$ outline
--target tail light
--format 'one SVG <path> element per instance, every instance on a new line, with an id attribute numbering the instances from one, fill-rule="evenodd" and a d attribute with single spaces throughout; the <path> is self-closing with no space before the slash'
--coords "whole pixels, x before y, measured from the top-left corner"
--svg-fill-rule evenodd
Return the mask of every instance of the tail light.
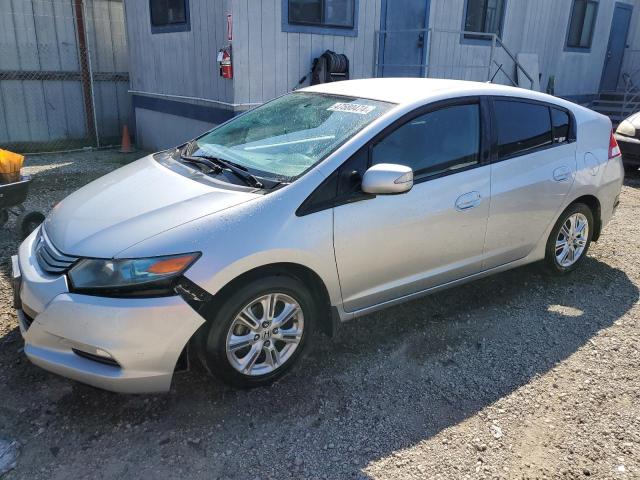
<path id="1" fill-rule="evenodd" d="M 621 151 L 616 139 L 612 129 L 610 137 L 609 150 L 608 159 L 611 160 L 620 156 L 621 156 Z"/>

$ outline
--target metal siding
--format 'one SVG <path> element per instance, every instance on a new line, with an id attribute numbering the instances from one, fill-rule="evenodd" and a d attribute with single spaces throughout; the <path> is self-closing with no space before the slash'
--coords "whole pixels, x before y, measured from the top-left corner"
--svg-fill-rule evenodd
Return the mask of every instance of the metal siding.
<path id="1" fill-rule="evenodd" d="M 357 37 L 311 33 L 282 32 L 282 0 L 234 0 L 234 26 L 235 30 L 233 46 L 234 62 L 234 102 L 240 104 L 264 102 L 278 95 L 291 91 L 302 77 L 309 74 L 313 59 L 328 49 L 345 54 L 349 57 L 351 68 L 351 78 L 369 77 L 373 74 L 375 30 L 379 28 L 381 0 L 359 0 L 358 31 Z M 310 76 L 302 86 L 308 85 Z"/>
<path id="2" fill-rule="evenodd" d="M 76 31 L 72 1 L 8 0 L 0 5 L 0 49 L 1 69 L 7 71 L 32 72 L 79 72 Z M 2 112 L 0 123 L 0 143 L 24 142 L 45 142 L 86 137 L 87 130 L 81 86 L 78 80 L 70 78 L 66 80 L 1 80 L 0 85 L 0 108 Z M 94 72 L 127 72 L 127 49 L 123 33 L 122 0 L 85 0 L 88 38 Z M 99 128 L 117 136 L 121 124 L 127 121 L 129 116 L 128 95 L 115 81 L 95 81 L 95 91 Z"/>
<path id="3" fill-rule="evenodd" d="M 258 74 L 258 72 L 252 72 L 249 63 L 249 49 L 247 48 L 250 40 L 248 32 L 248 2 L 253 0 L 234 0 L 234 39 L 233 43 L 234 93 L 234 102 L 250 102 L 250 74 Z"/>
<path id="4" fill-rule="evenodd" d="M 572 0 L 507 0 L 502 40 L 514 54 L 522 52 L 539 54 L 542 90 L 546 89 L 550 74 L 556 77 L 555 94 L 562 95 L 594 94 L 598 91 L 615 2 L 600 0 L 591 51 L 587 52 L 576 52 L 564 51 Z M 429 75 L 486 81 L 486 69 L 469 67 L 488 63 L 490 46 L 461 43 L 460 35 L 436 33 L 432 39 L 430 61 L 433 67 Z M 462 29 L 465 0 L 432 0 L 430 22 L 432 28 L 458 30 Z M 640 4 L 638 0 L 621 0 L 625 3 L 636 5 L 632 26 L 637 30 L 632 35 L 631 49 L 640 49 L 640 35 L 638 31 L 638 10 Z M 509 74 L 515 80 L 514 64 L 501 49 L 496 49 L 495 58 L 498 63 L 502 63 Z M 496 79 L 503 83 L 509 83 L 505 76 L 499 75 Z M 631 61 L 625 60 L 623 71 Z M 640 69 L 640 53 L 636 59 Z"/>
<path id="5" fill-rule="evenodd" d="M 249 102 L 261 102 L 263 95 L 263 78 L 270 73 L 268 68 L 263 69 L 263 59 L 268 62 L 269 58 L 265 58 L 264 53 L 267 49 L 263 44 L 262 38 L 263 18 L 262 6 L 260 0 L 250 0 L 247 13 L 248 25 L 247 30 L 249 45 L 261 45 L 262 49 L 251 48 L 248 53 L 249 75 Z M 263 22 L 266 23 L 266 18 Z"/>
<path id="6" fill-rule="evenodd" d="M 634 74 L 634 80 L 637 85 L 640 72 L 640 0 L 636 0 L 631 20 L 630 34 L 628 40 L 629 48 L 625 54 L 623 61 L 622 72 L 626 72 L 630 74 Z M 621 79 L 619 88 L 624 88 Z"/>
<path id="7" fill-rule="evenodd" d="M 191 32 L 150 35 L 147 0 L 128 0 L 127 28 L 131 39 L 132 85 L 135 90 L 200 97 L 238 104 L 240 109 L 271 99 L 294 88 L 301 77 L 308 74 L 313 60 L 327 48 L 348 55 L 351 67 L 351 78 L 372 77 L 375 51 L 375 33 L 384 14 L 380 0 L 359 0 L 357 37 L 289 32 L 282 32 L 282 0 L 191 0 Z M 550 75 L 556 76 L 556 93 L 563 95 L 597 92 L 614 3 L 600 1 L 592 51 L 588 53 L 565 52 L 564 46 L 572 0 L 507 0 L 504 24 L 503 41 L 514 52 L 539 53 L 542 86 L 545 90 Z M 490 46 L 464 43 L 459 34 L 435 34 L 432 39 L 430 61 L 430 75 L 484 81 L 487 77 Z M 431 0 L 430 27 L 457 30 L 462 29 L 465 0 Z M 234 81 L 223 80 L 218 75 L 215 57 L 218 49 L 226 44 L 226 13 L 233 13 L 234 34 L 233 47 Z M 495 58 L 515 80 L 514 63 L 500 49 L 496 49 Z M 640 49 L 640 34 L 634 32 L 632 47 Z M 639 24 L 637 7 L 632 24 Z M 505 84 L 506 78 L 497 77 Z"/>

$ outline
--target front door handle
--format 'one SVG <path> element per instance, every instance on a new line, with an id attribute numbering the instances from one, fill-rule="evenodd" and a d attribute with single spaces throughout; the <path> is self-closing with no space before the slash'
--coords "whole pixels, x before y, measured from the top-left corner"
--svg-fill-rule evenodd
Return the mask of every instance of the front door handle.
<path id="1" fill-rule="evenodd" d="M 569 167 L 565 166 L 561 166 L 561 167 L 556 168 L 553 173 L 553 177 L 555 181 L 559 181 L 559 182 L 567 180 L 571 174 L 571 171 Z"/>
<path id="2" fill-rule="evenodd" d="M 455 205 L 456 209 L 460 211 L 471 209 L 480 205 L 482 199 L 480 193 L 476 191 L 475 191 L 464 194 L 457 198 Z"/>
<path id="3" fill-rule="evenodd" d="M 424 33 L 420 33 L 418 36 L 418 40 L 417 45 L 418 48 L 423 48 L 424 46 L 424 40 L 425 36 Z"/>

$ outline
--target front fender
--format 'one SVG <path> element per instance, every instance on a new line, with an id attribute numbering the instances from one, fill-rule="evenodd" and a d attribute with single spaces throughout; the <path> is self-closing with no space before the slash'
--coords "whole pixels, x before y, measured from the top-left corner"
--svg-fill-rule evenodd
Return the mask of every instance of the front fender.
<path id="1" fill-rule="evenodd" d="M 293 263 L 301 265 L 315 272 L 325 284 L 332 305 L 342 304 L 333 245 L 333 213 L 331 209 L 299 217 L 294 212 L 307 195 L 293 195 L 286 192 L 275 192 L 263 198 L 185 224 L 150 238 L 122 252 L 118 256 L 124 258 L 146 257 L 199 251 L 203 254 L 186 273 L 186 277 L 208 292 L 214 295 L 230 282 L 244 273 L 259 267 L 276 263 Z"/>

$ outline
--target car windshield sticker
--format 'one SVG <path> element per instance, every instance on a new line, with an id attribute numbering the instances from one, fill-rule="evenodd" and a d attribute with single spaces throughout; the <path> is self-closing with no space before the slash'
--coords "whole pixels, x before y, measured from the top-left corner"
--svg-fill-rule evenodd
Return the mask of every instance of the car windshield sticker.
<path id="1" fill-rule="evenodd" d="M 327 109 L 329 111 L 342 112 L 353 113 L 363 115 L 369 114 L 376 109 L 376 106 L 350 103 L 337 103 Z"/>

